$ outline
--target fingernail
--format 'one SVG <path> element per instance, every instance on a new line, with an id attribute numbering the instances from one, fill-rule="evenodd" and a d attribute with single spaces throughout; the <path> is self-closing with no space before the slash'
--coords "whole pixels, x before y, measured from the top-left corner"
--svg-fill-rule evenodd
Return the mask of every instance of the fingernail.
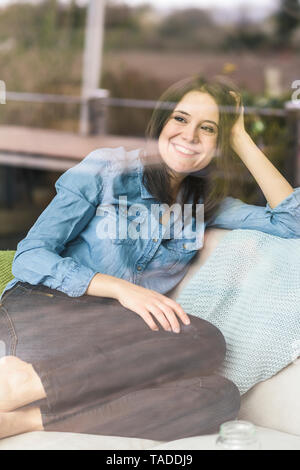
<path id="1" fill-rule="evenodd" d="M 178 328 L 174 328 L 174 332 L 177 333 L 181 332 L 180 331 L 180 329 Z"/>

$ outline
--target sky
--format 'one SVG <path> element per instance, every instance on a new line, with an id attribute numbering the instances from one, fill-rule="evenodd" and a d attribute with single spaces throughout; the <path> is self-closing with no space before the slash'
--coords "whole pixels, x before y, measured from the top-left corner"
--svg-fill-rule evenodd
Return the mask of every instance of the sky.
<path id="1" fill-rule="evenodd" d="M 215 0 L 211 1 L 205 0 L 104 0 L 108 3 L 125 3 L 131 6 L 137 6 L 147 3 L 153 6 L 161 14 L 168 14 L 172 9 L 195 8 L 201 8 L 213 10 L 213 17 L 217 22 L 224 23 L 236 22 L 242 15 L 252 21 L 258 21 L 263 19 L 276 9 L 278 7 L 280 0 Z M 0 8 L 13 3 L 29 3 L 38 3 L 42 0 L 0 0 Z M 89 0 L 76 0 L 78 5 L 86 5 Z M 60 3 L 64 4 L 68 4 L 70 0 L 59 0 Z"/>
<path id="2" fill-rule="evenodd" d="M 217 8 L 238 8 L 241 6 L 245 6 L 254 9 L 273 9 L 278 4 L 278 0 L 213 0 L 213 2 L 209 2 L 206 0 L 124 0 L 124 3 L 133 6 L 139 5 L 144 3 L 148 3 L 154 6 L 155 8 L 160 9 L 178 8 L 197 7 L 206 8 L 212 5 Z M 40 0 L 0 0 L 0 6 L 4 6 L 13 3 L 30 1 L 32 3 L 38 3 Z M 88 0 L 78 0 L 78 4 L 86 4 Z M 59 0 L 63 3 L 68 3 L 70 0 Z"/>
<path id="3" fill-rule="evenodd" d="M 277 2 L 273 0 L 213 0 L 213 2 L 209 2 L 206 0 L 152 0 L 147 2 L 158 8 L 165 7 L 181 8 L 196 7 L 207 8 L 211 6 L 218 8 L 231 8 L 243 6 L 247 6 L 253 9 L 258 8 L 273 8 Z M 141 0 L 127 0 L 128 5 L 138 5 L 144 2 Z"/>
<path id="4" fill-rule="evenodd" d="M 213 18 L 219 23 L 234 22 L 239 19 L 242 15 L 252 21 L 257 21 L 262 20 L 279 7 L 280 0 L 214 0 L 209 2 L 208 0 L 103 0 L 107 3 L 125 3 L 131 6 L 137 6 L 147 3 L 153 6 L 156 10 L 162 14 L 167 14 L 173 9 L 198 8 L 210 9 L 213 14 Z M 43 0 L 0 0 L 0 8 L 13 3 L 38 3 Z M 78 5 L 86 5 L 89 0 L 76 0 Z M 57 0 L 63 4 L 68 4 L 71 0 Z"/>

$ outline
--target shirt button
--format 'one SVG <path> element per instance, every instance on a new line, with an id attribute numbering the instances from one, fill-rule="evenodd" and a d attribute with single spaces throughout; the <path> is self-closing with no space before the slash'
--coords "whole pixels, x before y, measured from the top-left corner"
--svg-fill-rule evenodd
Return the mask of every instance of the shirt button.
<path id="1" fill-rule="evenodd" d="M 137 270 L 140 271 L 141 271 L 142 267 L 141 266 L 137 266 Z"/>
<path id="2" fill-rule="evenodd" d="M 183 246 L 184 249 L 187 249 L 187 245 L 185 243 Z"/>
<path id="3" fill-rule="evenodd" d="M 153 239 L 152 239 L 154 243 L 155 241 L 155 244 L 158 240 L 159 239 L 155 238 Z"/>

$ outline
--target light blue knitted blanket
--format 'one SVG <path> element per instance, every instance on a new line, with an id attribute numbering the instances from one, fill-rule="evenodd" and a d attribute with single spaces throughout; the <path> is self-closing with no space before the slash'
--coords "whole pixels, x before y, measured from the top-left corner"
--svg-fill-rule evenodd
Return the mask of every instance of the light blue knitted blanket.
<path id="1" fill-rule="evenodd" d="M 234 230 L 226 234 L 208 260 L 183 288 L 176 300 L 189 314 L 205 319 L 215 325 L 224 335 L 227 345 L 226 357 L 222 366 L 217 372 L 234 382 L 242 395 L 258 382 L 268 379 L 297 358 L 300 354 L 300 239 L 285 239 L 252 230 Z"/>

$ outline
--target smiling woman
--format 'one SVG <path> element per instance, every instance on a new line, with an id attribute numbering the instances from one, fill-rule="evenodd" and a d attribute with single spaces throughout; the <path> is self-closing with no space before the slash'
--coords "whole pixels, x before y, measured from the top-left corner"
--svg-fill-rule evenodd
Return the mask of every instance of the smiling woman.
<path id="1" fill-rule="evenodd" d="M 201 197 L 205 207 L 205 220 L 211 218 L 218 208 L 221 201 L 227 196 L 232 175 L 234 171 L 234 153 L 230 146 L 230 136 L 232 128 L 239 116 L 240 108 L 236 106 L 237 102 L 235 96 L 240 96 L 239 92 L 235 85 L 223 77 L 217 77 L 208 81 L 198 76 L 179 81 L 167 89 L 159 99 L 146 131 L 147 139 L 157 140 L 157 153 L 153 154 L 153 147 L 146 153 L 144 161 L 145 165 L 144 182 L 149 191 L 156 196 L 158 200 L 171 204 L 175 201 L 180 187 L 183 193 L 182 204 L 187 203 L 191 195 L 195 206 Z M 236 111 L 228 112 L 228 108 Z"/>
<path id="2" fill-rule="evenodd" d="M 208 165 L 215 154 L 217 141 L 217 133 L 219 118 L 219 113 L 217 104 L 209 94 L 201 92 L 188 92 L 177 105 L 174 111 L 164 127 L 159 137 L 158 144 L 160 154 L 163 160 L 172 171 L 172 176 L 175 183 L 180 183 L 186 175 L 202 169 Z"/>
<path id="3" fill-rule="evenodd" d="M 12 266 L 13 279 L 7 285 L 1 297 L 0 314 L 0 339 L 7 349 L 0 363 L 0 438 L 15 433 L 39 429 L 137 437 L 161 440 L 177 439 L 203 433 L 215 432 L 221 423 L 237 417 L 240 397 L 235 384 L 215 373 L 225 357 L 225 341 L 219 330 L 207 321 L 189 314 L 168 294 L 184 277 L 192 260 L 203 245 L 204 230 L 209 227 L 258 230 L 283 238 L 300 238 L 300 188 L 293 189 L 255 144 L 244 128 L 243 109 L 239 93 L 233 85 L 218 79 L 206 81 L 195 75 L 170 87 L 159 100 L 145 134 L 157 141 L 152 155 L 148 147 L 127 152 L 124 147 L 95 149 L 76 166 L 66 171 L 55 183 L 57 194 L 18 246 Z M 253 206 L 227 196 L 234 157 L 239 157 L 253 175 L 268 200 L 266 207 Z M 188 217 L 180 218 L 179 228 L 183 227 L 183 236 L 177 239 L 175 235 L 163 236 L 174 200 L 192 209 Z M 101 205 L 106 209 L 109 221 L 117 222 L 121 232 L 118 238 L 99 237 L 99 218 Z M 198 205 L 204 206 L 204 217 L 194 233 Z M 139 236 L 143 224 L 151 217 L 151 228 L 144 238 Z M 163 210 L 162 217 L 151 215 L 152 204 Z M 126 238 L 127 222 L 133 236 Z M 32 407 L 18 410 L 32 402 Z M 197 292 L 201 298 L 201 282 Z M 228 105 L 234 112 L 227 113 Z"/>

